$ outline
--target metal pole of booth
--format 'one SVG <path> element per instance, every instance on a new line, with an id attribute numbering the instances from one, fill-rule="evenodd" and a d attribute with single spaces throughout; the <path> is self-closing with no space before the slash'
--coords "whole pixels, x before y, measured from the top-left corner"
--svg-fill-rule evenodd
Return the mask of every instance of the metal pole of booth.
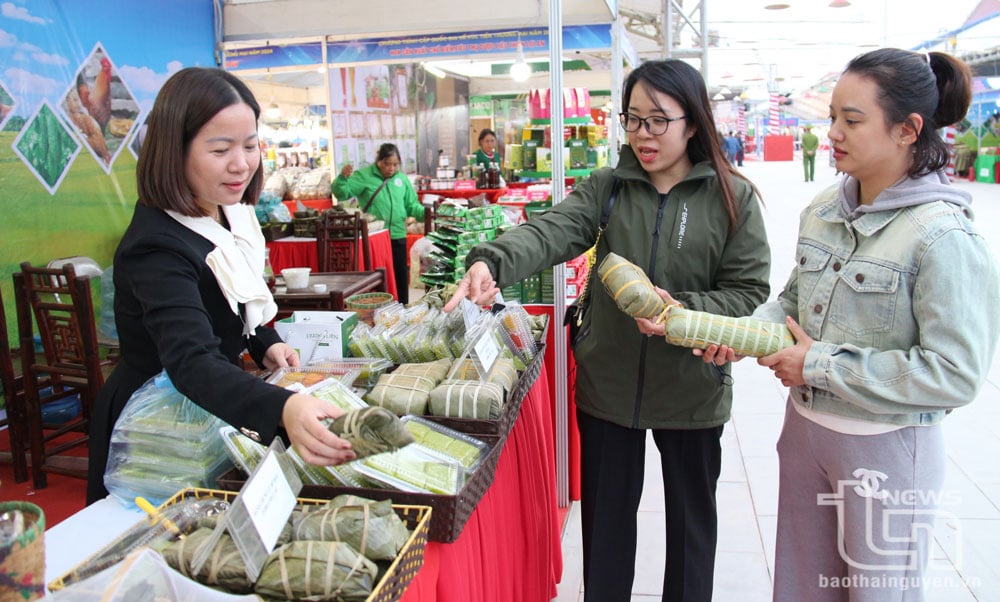
<path id="1" fill-rule="evenodd" d="M 565 190 L 563 134 L 564 117 L 562 108 L 565 104 L 563 99 L 562 32 L 562 0 L 549 0 L 549 48 L 551 105 L 551 192 L 553 206 L 563 201 Z M 568 381 L 566 336 L 553 336 L 555 349 L 555 436 L 557 499 L 559 507 L 569 506 L 568 425 Z M 553 266 L 553 323 L 549 328 L 556 328 L 557 333 L 564 332 L 563 323 L 565 312 L 565 276 L 564 263 Z"/>
<path id="2" fill-rule="evenodd" d="M 332 180 L 337 176 L 336 166 L 334 122 L 333 118 L 330 75 L 330 70 L 328 62 L 328 41 L 327 36 L 323 36 L 322 41 L 322 66 L 325 91 L 328 146 L 327 150 L 328 166 Z"/>
<path id="3" fill-rule="evenodd" d="M 612 40 L 610 73 L 611 79 L 611 93 L 612 109 L 605 122 L 608 128 L 609 152 L 608 166 L 616 166 L 618 162 L 620 141 L 619 137 L 621 131 L 618 126 L 617 112 L 622 110 L 623 55 L 622 42 L 624 35 L 624 26 L 619 15 L 616 13 L 612 26 Z"/>

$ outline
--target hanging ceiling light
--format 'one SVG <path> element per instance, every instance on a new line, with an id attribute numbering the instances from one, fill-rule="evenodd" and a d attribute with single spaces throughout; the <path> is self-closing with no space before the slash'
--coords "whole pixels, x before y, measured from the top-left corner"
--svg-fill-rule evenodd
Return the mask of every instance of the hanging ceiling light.
<path id="1" fill-rule="evenodd" d="M 834 8 L 842 8 L 850 6 L 851 2 L 848 0 L 832 0 L 828 6 Z"/>
<path id="2" fill-rule="evenodd" d="M 280 117 L 281 111 L 279 105 L 275 102 L 274 85 L 271 81 L 271 75 L 268 70 L 267 78 L 267 82 L 271 90 L 271 97 L 270 102 L 265 111 L 265 116 L 271 120 L 275 120 Z"/>
<path id="3" fill-rule="evenodd" d="M 517 51 L 517 58 L 510 68 L 510 74 L 513 80 L 519 82 L 523 82 L 530 78 L 532 71 L 531 67 L 527 62 L 524 54 L 523 45 L 520 39 L 520 35 L 518 32 Z"/>
<path id="4" fill-rule="evenodd" d="M 433 65 L 428 63 L 423 63 L 423 69 L 428 73 L 439 79 L 447 78 L 447 74 L 441 69 Z"/>
<path id="5" fill-rule="evenodd" d="M 780 2 L 772 2 L 765 5 L 764 8 L 767 10 L 781 10 L 789 8 L 791 4 Z"/>

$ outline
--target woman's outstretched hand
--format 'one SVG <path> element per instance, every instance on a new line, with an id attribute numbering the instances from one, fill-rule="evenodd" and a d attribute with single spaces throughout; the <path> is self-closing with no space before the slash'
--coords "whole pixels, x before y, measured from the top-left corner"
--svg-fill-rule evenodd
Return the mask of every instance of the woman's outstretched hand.
<path id="1" fill-rule="evenodd" d="M 457 290 L 444 306 L 443 310 L 448 313 L 457 306 L 464 297 L 478 305 L 490 304 L 500 291 L 487 265 L 483 262 L 475 262 L 467 271 L 463 278 L 459 281 Z"/>

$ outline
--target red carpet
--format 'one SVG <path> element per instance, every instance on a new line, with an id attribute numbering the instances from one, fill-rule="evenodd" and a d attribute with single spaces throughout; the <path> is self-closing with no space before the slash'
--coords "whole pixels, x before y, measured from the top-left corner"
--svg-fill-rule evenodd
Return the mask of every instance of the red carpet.
<path id="1" fill-rule="evenodd" d="M 84 508 L 86 496 L 86 480 L 54 474 L 47 474 L 48 486 L 40 490 L 34 489 L 30 475 L 30 463 L 28 480 L 22 483 L 14 483 L 13 466 L 8 462 L 0 462 L 0 501 L 9 501 L 13 500 L 30 502 L 40 507 L 45 515 L 46 528 L 52 527 L 71 515 Z M 10 451 L 10 444 L 7 430 L 3 429 L 0 433 L 0 453 Z M 67 452 L 76 455 L 87 455 L 84 446 Z"/>

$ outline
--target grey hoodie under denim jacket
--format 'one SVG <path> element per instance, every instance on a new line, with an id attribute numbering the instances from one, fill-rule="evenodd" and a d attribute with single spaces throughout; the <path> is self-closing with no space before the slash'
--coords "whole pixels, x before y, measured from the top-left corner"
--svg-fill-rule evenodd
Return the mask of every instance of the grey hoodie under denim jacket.
<path id="1" fill-rule="evenodd" d="M 928 425 L 940 422 L 948 411 L 973 401 L 991 365 L 1000 326 L 1000 288 L 993 253 L 971 223 L 970 195 L 950 186 L 941 172 L 903 179 L 883 191 L 870 206 L 858 205 L 858 182 L 850 177 L 820 194 L 801 214 L 795 266 L 778 300 L 760 306 L 753 315 L 782 323 L 786 315 L 794 317 L 814 341 L 806 356 L 802 374 L 807 385 L 790 389 L 791 401 L 820 412 L 893 425 Z"/>

